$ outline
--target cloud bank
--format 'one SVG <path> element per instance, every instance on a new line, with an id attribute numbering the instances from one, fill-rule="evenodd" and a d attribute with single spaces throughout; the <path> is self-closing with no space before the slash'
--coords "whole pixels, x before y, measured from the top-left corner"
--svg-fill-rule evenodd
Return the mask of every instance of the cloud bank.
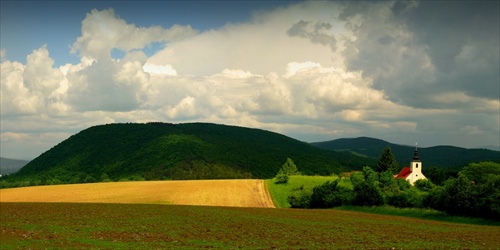
<path id="1" fill-rule="evenodd" d="M 92 125 L 115 122 L 143 122 L 154 121 L 177 122 L 204 121 L 268 129 L 307 141 L 317 141 L 356 136 L 370 136 L 407 144 L 417 141 L 422 145 L 451 144 L 462 146 L 498 145 L 500 121 L 499 49 L 498 2 L 483 2 L 477 5 L 466 2 L 445 3 L 397 1 L 393 2 L 303 2 L 255 14 L 249 22 L 226 25 L 220 28 L 197 32 L 189 26 L 175 25 L 166 28 L 158 26 L 139 27 L 122 19 L 111 9 L 91 10 L 82 22 L 81 35 L 76 38 L 70 50 L 80 57 L 80 63 L 55 67 L 47 45 L 37 49 L 27 56 L 26 64 L 8 60 L 8 51 L 1 51 L 1 156 L 33 158 L 73 133 Z M 150 56 L 143 51 L 153 43 L 163 43 L 165 48 Z M 123 52 L 123 58 L 113 58 L 114 49 Z"/>

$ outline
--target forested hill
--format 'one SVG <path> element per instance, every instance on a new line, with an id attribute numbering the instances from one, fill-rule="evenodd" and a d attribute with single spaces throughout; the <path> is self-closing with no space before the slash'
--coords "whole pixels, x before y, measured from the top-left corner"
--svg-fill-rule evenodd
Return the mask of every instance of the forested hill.
<path id="1" fill-rule="evenodd" d="M 9 176 L 7 181 L 36 180 L 37 184 L 44 184 L 53 180 L 64 183 L 69 183 L 127 179 L 193 179 L 228 178 L 270 178 L 276 174 L 287 158 L 291 158 L 304 174 L 312 174 L 327 175 L 347 170 L 361 169 L 365 165 L 374 165 L 376 161 L 347 153 L 324 150 L 280 134 L 258 129 L 203 123 L 172 124 L 162 123 L 149 123 L 145 124 L 113 124 L 94 126 L 77 133 L 31 161 L 17 173 Z"/>
<path id="2" fill-rule="evenodd" d="M 454 168 L 461 168 L 470 163 L 484 161 L 500 162 L 500 152 L 487 149 L 469 149 L 451 146 L 434 146 L 436 147 L 418 148 L 420 159 L 425 167 Z M 357 155 L 363 155 L 375 159 L 379 158 L 383 149 L 388 145 L 394 154 L 397 162 L 399 163 L 400 167 L 409 165 L 412 159 L 415 146 L 409 146 L 394 144 L 383 140 L 366 137 L 360 137 L 358 138 L 346 138 L 329 141 L 312 143 L 312 145 L 325 149 L 341 152 L 351 152 Z"/>

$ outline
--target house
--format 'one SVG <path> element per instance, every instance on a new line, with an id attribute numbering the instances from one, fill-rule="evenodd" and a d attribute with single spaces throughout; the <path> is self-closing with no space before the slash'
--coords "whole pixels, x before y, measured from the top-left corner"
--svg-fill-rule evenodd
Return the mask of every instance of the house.
<path id="1" fill-rule="evenodd" d="M 426 179 L 426 178 L 422 173 L 422 163 L 419 158 L 417 145 L 415 149 L 412 161 L 411 162 L 409 167 L 405 167 L 400 171 L 401 172 L 393 177 L 398 178 L 399 178 L 407 180 L 413 185 L 415 181 L 419 180 L 420 179 Z"/>

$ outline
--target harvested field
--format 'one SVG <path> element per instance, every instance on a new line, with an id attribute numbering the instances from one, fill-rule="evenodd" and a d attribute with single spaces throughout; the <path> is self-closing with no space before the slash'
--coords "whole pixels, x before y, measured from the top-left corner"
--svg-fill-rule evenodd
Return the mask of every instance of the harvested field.
<path id="1" fill-rule="evenodd" d="M 432 221 L 396 216 L 379 215 L 349 211 L 253 208 L 184 206 L 141 204 L 44 203 L 0 203 L 0 240 L 2 249 L 58 249 L 62 248 L 79 249 L 168 249 L 175 248 L 196 249 L 207 248 L 230 249 L 242 248 L 251 249 L 392 249 L 499 249 L 500 228 L 496 226 L 483 226 Z"/>
<path id="2" fill-rule="evenodd" d="M 274 207 L 273 203 L 267 190 L 264 185 L 264 180 L 198 180 L 194 181 L 154 181 L 132 182 L 118 182 L 83 184 L 44 186 L 3 189 L 0 190 L 0 202 L 65 202 L 88 203 L 132 203 L 194 205 L 215 206 L 254 207 Z"/>

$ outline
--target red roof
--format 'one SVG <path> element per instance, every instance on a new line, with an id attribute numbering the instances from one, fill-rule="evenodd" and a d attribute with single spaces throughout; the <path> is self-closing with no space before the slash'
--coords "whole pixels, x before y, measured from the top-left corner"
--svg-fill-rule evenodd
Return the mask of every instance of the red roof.
<path id="1" fill-rule="evenodd" d="M 406 179 L 412 172 L 411 173 L 411 168 L 409 167 L 404 167 L 396 177 L 395 175 L 395 178 L 399 178 Z"/>

